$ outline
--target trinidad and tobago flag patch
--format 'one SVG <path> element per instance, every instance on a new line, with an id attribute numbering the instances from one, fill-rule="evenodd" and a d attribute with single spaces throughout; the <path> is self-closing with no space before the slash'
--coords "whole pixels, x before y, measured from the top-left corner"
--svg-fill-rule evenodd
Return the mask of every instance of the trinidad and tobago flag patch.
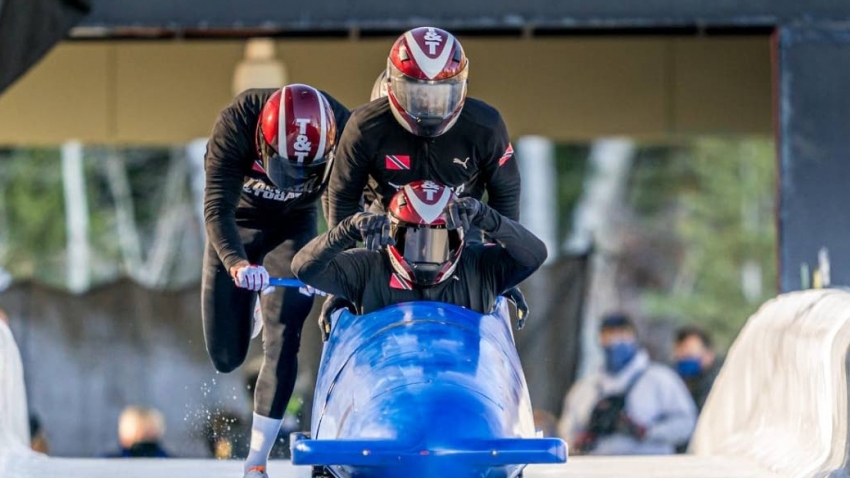
<path id="1" fill-rule="evenodd" d="M 385 169 L 390 170 L 410 170 L 411 166 L 410 155 L 385 155 Z"/>
<path id="2" fill-rule="evenodd" d="M 503 166 L 505 163 L 513 157 L 514 151 L 511 143 L 510 142 L 502 156 L 499 160 L 498 163 L 499 167 Z"/>

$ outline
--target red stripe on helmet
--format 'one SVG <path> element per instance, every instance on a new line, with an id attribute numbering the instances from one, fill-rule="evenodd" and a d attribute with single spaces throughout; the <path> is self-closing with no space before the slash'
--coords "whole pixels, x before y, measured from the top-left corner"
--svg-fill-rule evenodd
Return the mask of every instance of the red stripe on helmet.
<path id="1" fill-rule="evenodd" d="M 398 250 L 395 245 L 387 247 L 391 264 L 396 273 L 407 282 L 413 282 L 413 273 L 412 269 L 403 256 Z"/>
<path id="2" fill-rule="evenodd" d="M 278 141 L 279 131 L 279 121 L 282 90 L 278 90 L 268 99 L 261 113 L 259 124 L 261 128 L 261 133 L 265 142 L 273 148 L 276 152 L 280 152 Z"/>
<path id="3" fill-rule="evenodd" d="M 390 288 L 405 290 L 412 290 L 413 287 L 411 283 L 399 274 L 397 273 L 392 273 L 389 284 Z"/>

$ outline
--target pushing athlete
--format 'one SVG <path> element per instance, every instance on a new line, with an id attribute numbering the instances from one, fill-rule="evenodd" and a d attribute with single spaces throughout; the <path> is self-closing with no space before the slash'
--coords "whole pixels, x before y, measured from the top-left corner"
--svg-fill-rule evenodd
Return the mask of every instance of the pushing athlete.
<path id="1" fill-rule="evenodd" d="M 297 357 L 303 324 L 313 305 L 313 294 L 296 289 L 268 288 L 269 276 L 292 277 L 291 262 L 295 253 L 317 235 L 317 200 L 323 192 L 339 135 L 349 116 L 348 110 L 330 96 L 306 85 L 290 85 L 280 89 L 258 89 L 245 92 L 220 114 L 209 141 L 205 160 L 206 182 L 204 209 L 207 237 L 202 284 L 202 317 L 207 350 L 216 369 L 225 373 L 232 371 L 244 362 L 252 336 L 254 304 L 261 290 L 263 361 L 255 389 L 250 451 L 245 464 L 245 478 L 267 478 L 266 467 L 269 453 L 277 438 L 285 410 L 292 394 L 297 373 Z"/>
<path id="2" fill-rule="evenodd" d="M 361 210 L 361 197 L 373 198 L 365 209 L 375 212 L 385 211 L 391 198 L 401 186 L 419 180 L 429 180 L 448 186 L 460 197 L 470 197 L 480 200 L 486 192 L 488 196 L 487 204 L 498 213 L 514 221 L 519 219 L 520 174 L 504 121 L 495 108 L 478 99 L 467 97 L 469 62 L 459 41 L 447 31 L 430 26 L 409 30 L 396 40 L 388 57 L 385 85 L 377 84 L 372 93 L 379 98 L 354 110 L 340 140 L 335 167 L 331 172 L 328 189 L 328 221 L 331 228 Z M 520 316 L 528 310 L 518 289 L 513 286 L 502 292 L 516 302 Z M 329 310 L 338 305 L 327 302 L 322 315 L 324 331 L 329 330 Z M 467 242 L 481 241 L 481 231 L 466 231 Z M 387 88 L 383 97 L 382 86 Z"/>

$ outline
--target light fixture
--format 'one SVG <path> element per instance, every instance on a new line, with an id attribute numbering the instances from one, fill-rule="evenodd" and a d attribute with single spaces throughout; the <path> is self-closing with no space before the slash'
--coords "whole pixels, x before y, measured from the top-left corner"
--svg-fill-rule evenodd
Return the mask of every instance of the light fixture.
<path id="1" fill-rule="evenodd" d="M 248 39 L 245 46 L 245 57 L 236 67 L 233 79 L 233 91 L 234 97 L 248 88 L 280 88 L 286 85 L 288 80 L 286 68 L 283 62 L 275 57 L 275 42 L 269 38 Z"/>

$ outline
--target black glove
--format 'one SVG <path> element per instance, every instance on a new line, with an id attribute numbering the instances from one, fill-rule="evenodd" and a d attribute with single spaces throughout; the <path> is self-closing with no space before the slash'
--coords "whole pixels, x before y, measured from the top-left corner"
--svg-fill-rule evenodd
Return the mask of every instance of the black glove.
<path id="1" fill-rule="evenodd" d="M 481 203 L 476 199 L 469 197 L 452 199 L 445 207 L 446 215 L 446 225 L 449 230 L 453 230 L 462 227 L 464 231 L 468 231 L 481 211 L 482 207 Z"/>
<path id="2" fill-rule="evenodd" d="M 321 333 L 323 341 L 327 341 L 331 330 L 332 323 L 331 316 L 337 311 L 344 308 L 349 310 L 351 313 L 356 314 L 356 307 L 347 300 L 341 297 L 330 295 L 327 298 L 323 304 L 320 315 L 318 319 L 318 323 Z"/>
<path id="3" fill-rule="evenodd" d="M 520 330 L 524 327 L 526 319 L 528 318 L 529 308 L 523 294 L 518 287 L 514 287 L 502 293 L 501 295 L 509 300 L 515 305 L 517 318 L 516 329 Z"/>
<path id="4" fill-rule="evenodd" d="M 376 251 L 390 245 L 394 245 L 395 241 L 390 236 L 390 222 L 387 216 L 364 212 L 356 214 L 350 218 L 350 232 L 359 236 L 364 243 L 366 248 L 371 251 Z"/>

